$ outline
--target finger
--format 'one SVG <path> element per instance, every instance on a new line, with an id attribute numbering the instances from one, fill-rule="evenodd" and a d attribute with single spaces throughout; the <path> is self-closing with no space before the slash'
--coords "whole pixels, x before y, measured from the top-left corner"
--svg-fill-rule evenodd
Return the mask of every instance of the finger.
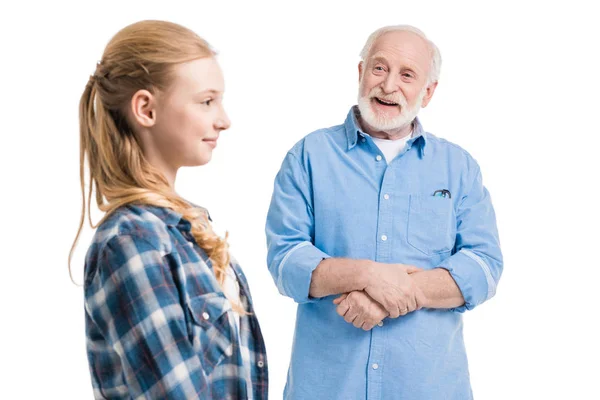
<path id="1" fill-rule="evenodd" d="M 390 316 L 389 315 L 386 310 L 382 308 L 378 308 L 378 310 L 373 314 L 373 318 L 368 319 L 367 318 L 366 323 L 370 323 L 374 325 L 374 326 L 386 318 Z"/>
<path id="2" fill-rule="evenodd" d="M 346 301 L 344 301 L 336 307 L 336 311 L 340 316 L 344 317 L 347 312 L 349 309 L 349 303 Z"/>
<path id="3" fill-rule="evenodd" d="M 346 314 L 344 317 L 345 321 L 349 323 L 353 323 L 357 316 L 357 314 L 354 310 L 350 309 Z"/>
<path id="4" fill-rule="evenodd" d="M 399 315 L 402 316 L 406 315 L 408 313 L 408 309 L 407 302 L 403 302 L 398 305 L 399 309 Z"/>
<path id="5" fill-rule="evenodd" d="M 375 326 L 376 325 L 380 322 L 382 321 L 389 316 L 387 312 L 377 312 L 372 319 L 367 319 L 366 323 L 370 323 Z"/>
<path id="6" fill-rule="evenodd" d="M 387 295 L 384 295 L 380 293 L 371 293 L 367 292 L 366 294 L 370 297 L 382 307 L 387 311 L 391 318 L 396 318 L 399 316 L 398 309 L 397 305 L 395 301 L 388 301 L 387 298 L 391 296 Z"/>
<path id="7" fill-rule="evenodd" d="M 365 323 L 362 325 L 362 329 L 365 331 L 371 331 L 369 330 L 373 329 L 374 325 L 375 324 Z"/>
<path id="8" fill-rule="evenodd" d="M 333 303 L 337 305 L 341 303 L 344 299 L 345 300 L 348 295 L 348 294 L 345 293 L 341 295 L 333 300 Z"/>
<path id="9" fill-rule="evenodd" d="M 363 318 L 361 316 L 357 316 L 357 318 L 353 321 L 353 325 L 357 328 L 361 328 L 365 322 Z"/>
<path id="10" fill-rule="evenodd" d="M 386 310 L 389 314 L 390 318 L 398 318 L 400 315 L 400 308 L 396 305 L 393 306 L 389 308 L 386 308 Z"/>
<path id="11" fill-rule="evenodd" d="M 371 330 L 377 323 L 383 319 L 383 317 L 380 317 L 375 316 L 367 318 L 366 318 L 364 323 L 362 327 L 363 330 Z M 380 314 L 379 310 L 376 314 Z"/>
<path id="12" fill-rule="evenodd" d="M 374 317 L 374 318 L 369 319 L 369 318 L 366 319 L 366 323 L 370 323 L 369 322 L 373 324 L 373 326 L 385 318 L 390 316 L 389 312 L 378 302 L 369 295 L 370 294 L 365 293 L 365 296 L 374 303 L 373 306 L 375 308 L 375 312 L 373 313 Z"/>

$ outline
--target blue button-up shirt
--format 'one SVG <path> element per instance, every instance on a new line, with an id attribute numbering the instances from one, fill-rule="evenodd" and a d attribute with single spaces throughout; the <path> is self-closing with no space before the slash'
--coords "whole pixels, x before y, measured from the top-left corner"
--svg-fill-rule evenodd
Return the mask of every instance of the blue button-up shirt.
<path id="1" fill-rule="evenodd" d="M 502 271 L 502 258 L 492 203 L 477 163 L 467 152 L 458 146 L 424 131 L 417 119 L 413 125 L 413 136 L 398 156 L 388 163 L 370 137 L 360 130 L 353 108 L 343 125 L 317 131 L 305 137 L 289 151 L 276 178 L 266 228 L 268 248 L 268 266 L 279 291 L 299 302 L 292 356 L 284 398 L 289 399 L 449 399 L 464 400 L 472 397 L 462 329 L 462 313 L 493 297 Z M 455 309 L 422 309 L 396 319 L 385 318 L 383 325 L 366 332 L 347 323 L 336 312 L 333 296 L 317 299 L 309 297 L 311 274 L 321 261 L 329 256 L 373 260 L 378 262 L 411 264 L 426 269 L 440 267 L 448 270 L 463 294 L 465 305 Z"/>

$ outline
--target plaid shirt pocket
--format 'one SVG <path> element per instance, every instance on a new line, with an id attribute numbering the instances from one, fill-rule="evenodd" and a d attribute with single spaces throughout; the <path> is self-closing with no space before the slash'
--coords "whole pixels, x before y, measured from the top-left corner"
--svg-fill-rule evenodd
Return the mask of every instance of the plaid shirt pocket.
<path id="1" fill-rule="evenodd" d="M 192 328 L 192 341 L 194 349 L 197 353 L 202 355 L 200 358 L 203 364 L 204 370 L 208 377 L 215 367 L 221 363 L 225 358 L 231 357 L 233 353 L 234 337 L 235 333 L 232 328 L 230 322 L 229 314 L 233 312 L 230 303 L 222 293 L 214 292 L 190 298 L 188 303 L 188 307 L 192 317 L 191 330 Z"/>

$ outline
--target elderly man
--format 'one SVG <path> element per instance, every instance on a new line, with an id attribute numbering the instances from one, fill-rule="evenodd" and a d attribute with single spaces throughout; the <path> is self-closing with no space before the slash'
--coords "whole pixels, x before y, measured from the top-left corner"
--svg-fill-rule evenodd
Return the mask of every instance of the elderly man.
<path id="1" fill-rule="evenodd" d="M 299 303 L 291 363 L 284 398 L 289 399 L 450 399 L 463 400 L 472 398 L 462 327 L 462 314 L 494 296 L 503 267 L 494 211 L 477 162 L 462 148 L 426 132 L 416 116 L 419 110 L 430 102 L 438 83 L 441 61 L 437 47 L 418 29 L 408 26 L 395 26 L 378 29 L 369 38 L 360 56 L 358 106 L 351 109 L 343 125 L 316 131 L 305 137 L 288 152 L 276 179 L 267 222 L 268 266 L 280 292 Z"/>

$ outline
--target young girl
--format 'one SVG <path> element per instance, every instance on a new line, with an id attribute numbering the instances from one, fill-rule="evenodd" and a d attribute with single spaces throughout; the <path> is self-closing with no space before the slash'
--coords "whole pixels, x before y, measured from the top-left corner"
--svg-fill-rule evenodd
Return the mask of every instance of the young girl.
<path id="1" fill-rule="evenodd" d="M 245 277 L 236 262 L 230 260 L 227 243 L 213 232 L 207 211 L 179 197 L 173 188 L 179 167 L 203 165 L 209 162 L 220 134 L 230 124 L 222 105 L 224 86 L 222 73 L 208 44 L 193 32 L 176 24 L 159 21 L 142 21 L 126 27 L 111 39 L 80 100 L 80 168 L 83 203 L 82 217 L 71 255 L 79 237 L 85 217 L 84 162 L 87 157 L 89 169 L 88 216 L 93 187 L 98 208 L 105 213 L 86 256 L 84 288 L 88 359 L 95 398 L 208 399 L 267 399 L 267 364 L 265 347 Z"/>

